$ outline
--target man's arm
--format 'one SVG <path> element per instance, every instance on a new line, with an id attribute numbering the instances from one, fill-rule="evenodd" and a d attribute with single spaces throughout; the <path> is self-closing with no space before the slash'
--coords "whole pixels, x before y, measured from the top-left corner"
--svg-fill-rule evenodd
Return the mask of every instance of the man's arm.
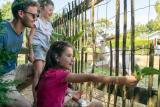
<path id="1" fill-rule="evenodd" d="M 4 48 L 4 37 L 5 33 L 3 33 L 3 30 L 0 30 L 0 49 Z"/>
<path id="2" fill-rule="evenodd" d="M 4 44 L 3 45 L 4 41 L 3 43 L 4 40 L 2 35 L 0 35 L 0 51 L 2 49 Z"/>

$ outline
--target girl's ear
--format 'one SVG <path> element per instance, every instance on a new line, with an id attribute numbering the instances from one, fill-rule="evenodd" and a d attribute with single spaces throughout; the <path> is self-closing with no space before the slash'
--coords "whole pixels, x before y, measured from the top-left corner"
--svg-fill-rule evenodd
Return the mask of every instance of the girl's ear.
<path id="1" fill-rule="evenodd" d="M 60 58 L 57 54 L 55 57 L 57 62 L 61 61 L 60 60 Z"/>

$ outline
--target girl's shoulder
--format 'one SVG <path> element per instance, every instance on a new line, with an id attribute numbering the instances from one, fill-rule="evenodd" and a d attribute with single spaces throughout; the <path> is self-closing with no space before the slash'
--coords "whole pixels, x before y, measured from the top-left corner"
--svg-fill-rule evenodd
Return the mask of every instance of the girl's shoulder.
<path id="1" fill-rule="evenodd" d="M 69 76 L 70 72 L 66 72 L 62 69 L 57 69 L 51 68 L 47 70 L 43 77 L 44 80 L 48 80 L 48 79 L 52 80 L 56 81 L 55 80 L 59 82 L 63 82 L 64 80 L 67 76 L 68 74 Z"/>
<path id="2" fill-rule="evenodd" d="M 62 69 L 58 69 L 50 68 L 48 73 L 52 74 L 56 74 L 54 75 L 58 78 L 64 78 L 69 74 L 71 73 L 69 72 L 67 72 Z"/>
<path id="3" fill-rule="evenodd" d="M 47 73 L 51 74 L 55 74 L 68 73 L 66 72 L 62 69 L 49 68 L 47 71 Z"/>

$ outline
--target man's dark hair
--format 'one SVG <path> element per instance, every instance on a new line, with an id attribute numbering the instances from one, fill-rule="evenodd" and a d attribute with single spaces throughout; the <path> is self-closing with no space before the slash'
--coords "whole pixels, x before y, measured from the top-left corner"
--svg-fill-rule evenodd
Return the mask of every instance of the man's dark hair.
<path id="1" fill-rule="evenodd" d="M 18 12 L 19 10 L 26 11 L 27 10 L 29 6 L 34 6 L 38 7 L 38 3 L 36 1 L 30 0 L 14 0 L 12 4 L 12 8 L 11 6 L 13 17 L 16 19 L 18 19 L 19 15 L 18 17 Z"/>

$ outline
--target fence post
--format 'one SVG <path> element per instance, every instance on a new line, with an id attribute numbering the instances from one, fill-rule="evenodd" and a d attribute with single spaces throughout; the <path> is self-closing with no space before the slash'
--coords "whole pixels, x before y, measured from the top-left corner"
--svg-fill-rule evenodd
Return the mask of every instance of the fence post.
<path id="1" fill-rule="evenodd" d="M 147 107 L 154 107 L 155 104 L 153 104 L 152 97 L 152 93 L 153 79 L 153 75 L 149 75 L 148 88 L 148 98 Z M 150 46 L 149 60 L 149 67 L 153 67 L 154 63 L 154 47 L 152 43 Z"/>
<path id="2" fill-rule="evenodd" d="M 112 47 L 112 42 L 110 40 L 110 60 L 111 58 L 110 63 L 110 76 L 112 76 L 112 75 L 113 70 L 112 72 L 113 67 L 112 69 L 113 65 L 113 60 Z M 111 85 L 113 84 L 109 84 L 108 89 L 109 90 L 108 93 L 108 102 L 107 107 L 109 107 L 110 103 L 111 89 Z"/>
<path id="3" fill-rule="evenodd" d="M 115 44 L 116 42 L 115 46 L 116 45 L 115 47 L 116 51 L 116 58 L 115 56 L 116 61 L 116 65 L 115 72 L 117 77 L 119 74 L 119 32 L 120 28 L 119 30 L 120 18 L 120 0 L 116 0 L 116 21 L 115 19 L 116 23 L 116 33 L 115 31 L 116 35 Z M 117 96 L 118 86 L 119 85 L 115 84 L 114 91 L 114 107 L 116 107 L 117 100 Z"/>
<path id="4" fill-rule="evenodd" d="M 124 27 L 123 32 L 123 51 L 122 55 L 123 53 L 122 57 L 123 71 L 123 76 L 127 75 L 126 74 L 126 62 L 125 58 L 126 54 L 126 44 L 127 30 L 127 0 L 124 0 L 124 24 L 123 29 Z M 126 105 L 126 94 L 127 94 L 126 90 L 126 86 L 124 84 L 123 87 L 122 94 L 123 92 L 122 99 L 122 107 L 125 107 Z"/>
<path id="5" fill-rule="evenodd" d="M 95 63 L 95 57 L 94 59 L 95 51 L 95 41 L 94 28 L 94 10 L 95 0 L 92 0 L 92 25 L 91 23 L 92 27 L 92 34 L 93 48 L 93 60 L 92 73 L 94 73 Z M 91 81 L 91 85 L 90 96 L 90 101 L 92 101 L 92 99 L 94 88 L 93 84 Z"/>
<path id="6" fill-rule="evenodd" d="M 131 0 L 131 71 L 133 74 L 134 70 L 134 59 L 135 55 L 134 57 L 135 53 L 135 20 L 134 11 L 134 7 L 135 3 L 134 5 L 134 0 Z M 132 94 L 131 103 L 131 107 L 135 106 L 134 105 L 134 89 L 132 89 Z"/>
<path id="7" fill-rule="evenodd" d="M 85 15 L 84 13 L 85 17 L 84 15 L 85 20 L 83 21 L 85 21 L 84 24 L 84 29 L 85 41 L 85 45 L 86 47 L 88 42 L 87 38 L 88 40 L 88 35 L 86 34 L 87 26 L 87 14 L 86 10 L 88 6 L 88 3 L 86 1 L 84 6 L 85 10 Z M 88 66 L 87 64 L 88 60 L 87 62 L 88 59 L 87 58 L 88 54 L 86 52 L 85 55 L 85 70 L 87 70 Z M 87 86 L 88 88 L 88 83 L 86 81 L 85 86 L 86 86 L 85 89 L 85 94 L 86 94 L 85 96 L 87 99 L 88 95 L 87 97 L 88 90 Z"/>
<path id="8" fill-rule="evenodd" d="M 158 98 L 157 103 L 157 107 L 160 107 L 160 74 L 158 77 Z M 160 69 L 160 54 L 159 56 L 159 71 Z"/>

